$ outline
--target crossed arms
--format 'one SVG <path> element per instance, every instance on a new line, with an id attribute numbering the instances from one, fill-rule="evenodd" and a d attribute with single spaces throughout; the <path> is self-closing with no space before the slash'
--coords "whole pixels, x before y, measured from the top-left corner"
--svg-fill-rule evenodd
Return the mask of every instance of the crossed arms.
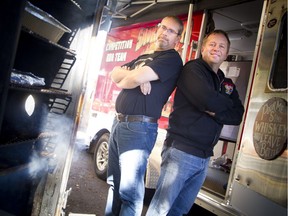
<path id="1" fill-rule="evenodd" d="M 149 94 L 150 94 L 151 90 L 151 86 L 150 81 L 158 80 L 159 78 L 157 74 L 155 73 L 153 69 L 148 66 L 139 67 L 132 70 L 131 70 L 126 66 L 120 67 L 122 66 L 117 66 L 110 72 L 110 76 L 113 82 L 117 83 L 116 84 L 119 88 L 128 89 L 132 89 L 136 87 L 140 86 L 141 90 L 144 95 Z"/>

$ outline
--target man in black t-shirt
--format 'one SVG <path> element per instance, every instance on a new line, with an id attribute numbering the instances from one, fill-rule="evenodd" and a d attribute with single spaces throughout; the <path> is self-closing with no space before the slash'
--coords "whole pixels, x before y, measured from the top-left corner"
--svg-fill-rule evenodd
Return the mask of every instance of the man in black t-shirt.
<path id="1" fill-rule="evenodd" d="M 111 79 L 122 89 L 116 101 L 116 110 L 117 114 L 113 124 L 109 141 L 109 148 L 108 171 L 107 182 L 110 186 L 105 211 L 105 215 L 121 215 L 128 216 L 141 215 L 143 205 L 144 191 L 144 177 L 147 164 L 147 160 L 154 146 L 156 140 L 158 127 L 157 121 L 161 115 L 162 109 L 168 98 L 174 89 L 179 75 L 183 65 L 180 55 L 175 51 L 174 47 L 180 40 L 183 29 L 183 23 L 176 17 L 170 16 L 164 18 L 158 26 L 157 35 L 155 45 L 156 48 L 152 54 L 143 55 L 121 67 L 115 67 L 111 73 Z"/>

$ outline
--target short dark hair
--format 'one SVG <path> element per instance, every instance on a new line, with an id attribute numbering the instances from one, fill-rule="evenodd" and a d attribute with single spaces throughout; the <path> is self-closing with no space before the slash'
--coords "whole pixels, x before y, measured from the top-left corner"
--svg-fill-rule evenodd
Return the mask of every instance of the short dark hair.
<path id="1" fill-rule="evenodd" d="M 228 43 L 228 47 L 227 52 L 229 51 L 230 47 L 230 40 L 227 33 L 224 31 L 219 29 L 215 29 L 217 30 L 214 30 L 210 32 L 204 37 L 202 45 L 203 43 L 203 46 L 206 42 L 208 37 L 213 34 L 222 34 L 226 38 Z"/>
<path id="2" fill-rule="evenodd" d="M 167 16 L 162 19 L 169 18 L 173 19 L 176 23 L 177 22 L 179 26 L 178 36 L 179 35 L 181 35 L 184 29 L 184 25 L 181 19 L 180 19 L 176 16 L 170 15 L 172 16 Z"/>

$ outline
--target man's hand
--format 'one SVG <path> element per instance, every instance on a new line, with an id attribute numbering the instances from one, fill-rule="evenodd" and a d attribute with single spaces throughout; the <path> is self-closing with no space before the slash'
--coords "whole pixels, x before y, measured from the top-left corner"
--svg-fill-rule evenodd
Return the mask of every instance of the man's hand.
<path id="1" fill-rule="evenodd" d="M 117 66 L 118 67 L 114 67 L 114 68 L 110 74 L 111 80 L 115 83 L 116 83 L 117 87 L 124 89 L 132 89 L 141 85 L 142 84 L 153 81 L 159 79 L 158 75 L 153 71 L 153 69 L 148 66 L 144 66 L 130 70 L 130 68 L 125 66 L 121 67 Z M 144 90 L 145 94 L 149 94 L 151 90 L 151 85 L 149 90 L 149 87 L 144 85 L 144 89 L 148 90 Z"/>
<path id="2" fill-rule="evenodd" d="M 130 70 L 130 67 L 126 66 L 122 66 L 121 68 L 126 70 Z"/>
<path id="3" fill-rule="evenodd" d="M 130 68 L 126 66 L 115 66 L 111 72 L 110 71 L 109 75 L 112 81 L 116 83 L 120 82 L 123 78 L 125 78 L 130 70 Z"/>
<path id="4" fill-rule="evenodd" d="M 144 83 L 140 85 L 141 92 L 145 95 L 149 94 L 147 95 L 149 95 L 151 91 L 151 83 L 149 82 L 145 82 L 147 83 Z"/>

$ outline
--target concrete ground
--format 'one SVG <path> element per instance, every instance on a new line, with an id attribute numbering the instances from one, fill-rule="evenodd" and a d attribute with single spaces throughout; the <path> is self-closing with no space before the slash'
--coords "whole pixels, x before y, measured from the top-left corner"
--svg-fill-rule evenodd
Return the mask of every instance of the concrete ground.
<path id="1" fill-rule="evenodd" d="M 65 216 L 71 213 L 91 214 L 95 214 L 98 216 L 104 215 L 105 202 L 107 197 L 108 185 L 103 181 L 97 178 L 93 168 L 93 156 L 87 152 L 88 146 L 83 140 L 77 140 L 75 144 L 75 148 L 69 178 L 67 185 L 67 189 L 72 188 L 71 194 L 69 195 L 65 211 Z"/>

